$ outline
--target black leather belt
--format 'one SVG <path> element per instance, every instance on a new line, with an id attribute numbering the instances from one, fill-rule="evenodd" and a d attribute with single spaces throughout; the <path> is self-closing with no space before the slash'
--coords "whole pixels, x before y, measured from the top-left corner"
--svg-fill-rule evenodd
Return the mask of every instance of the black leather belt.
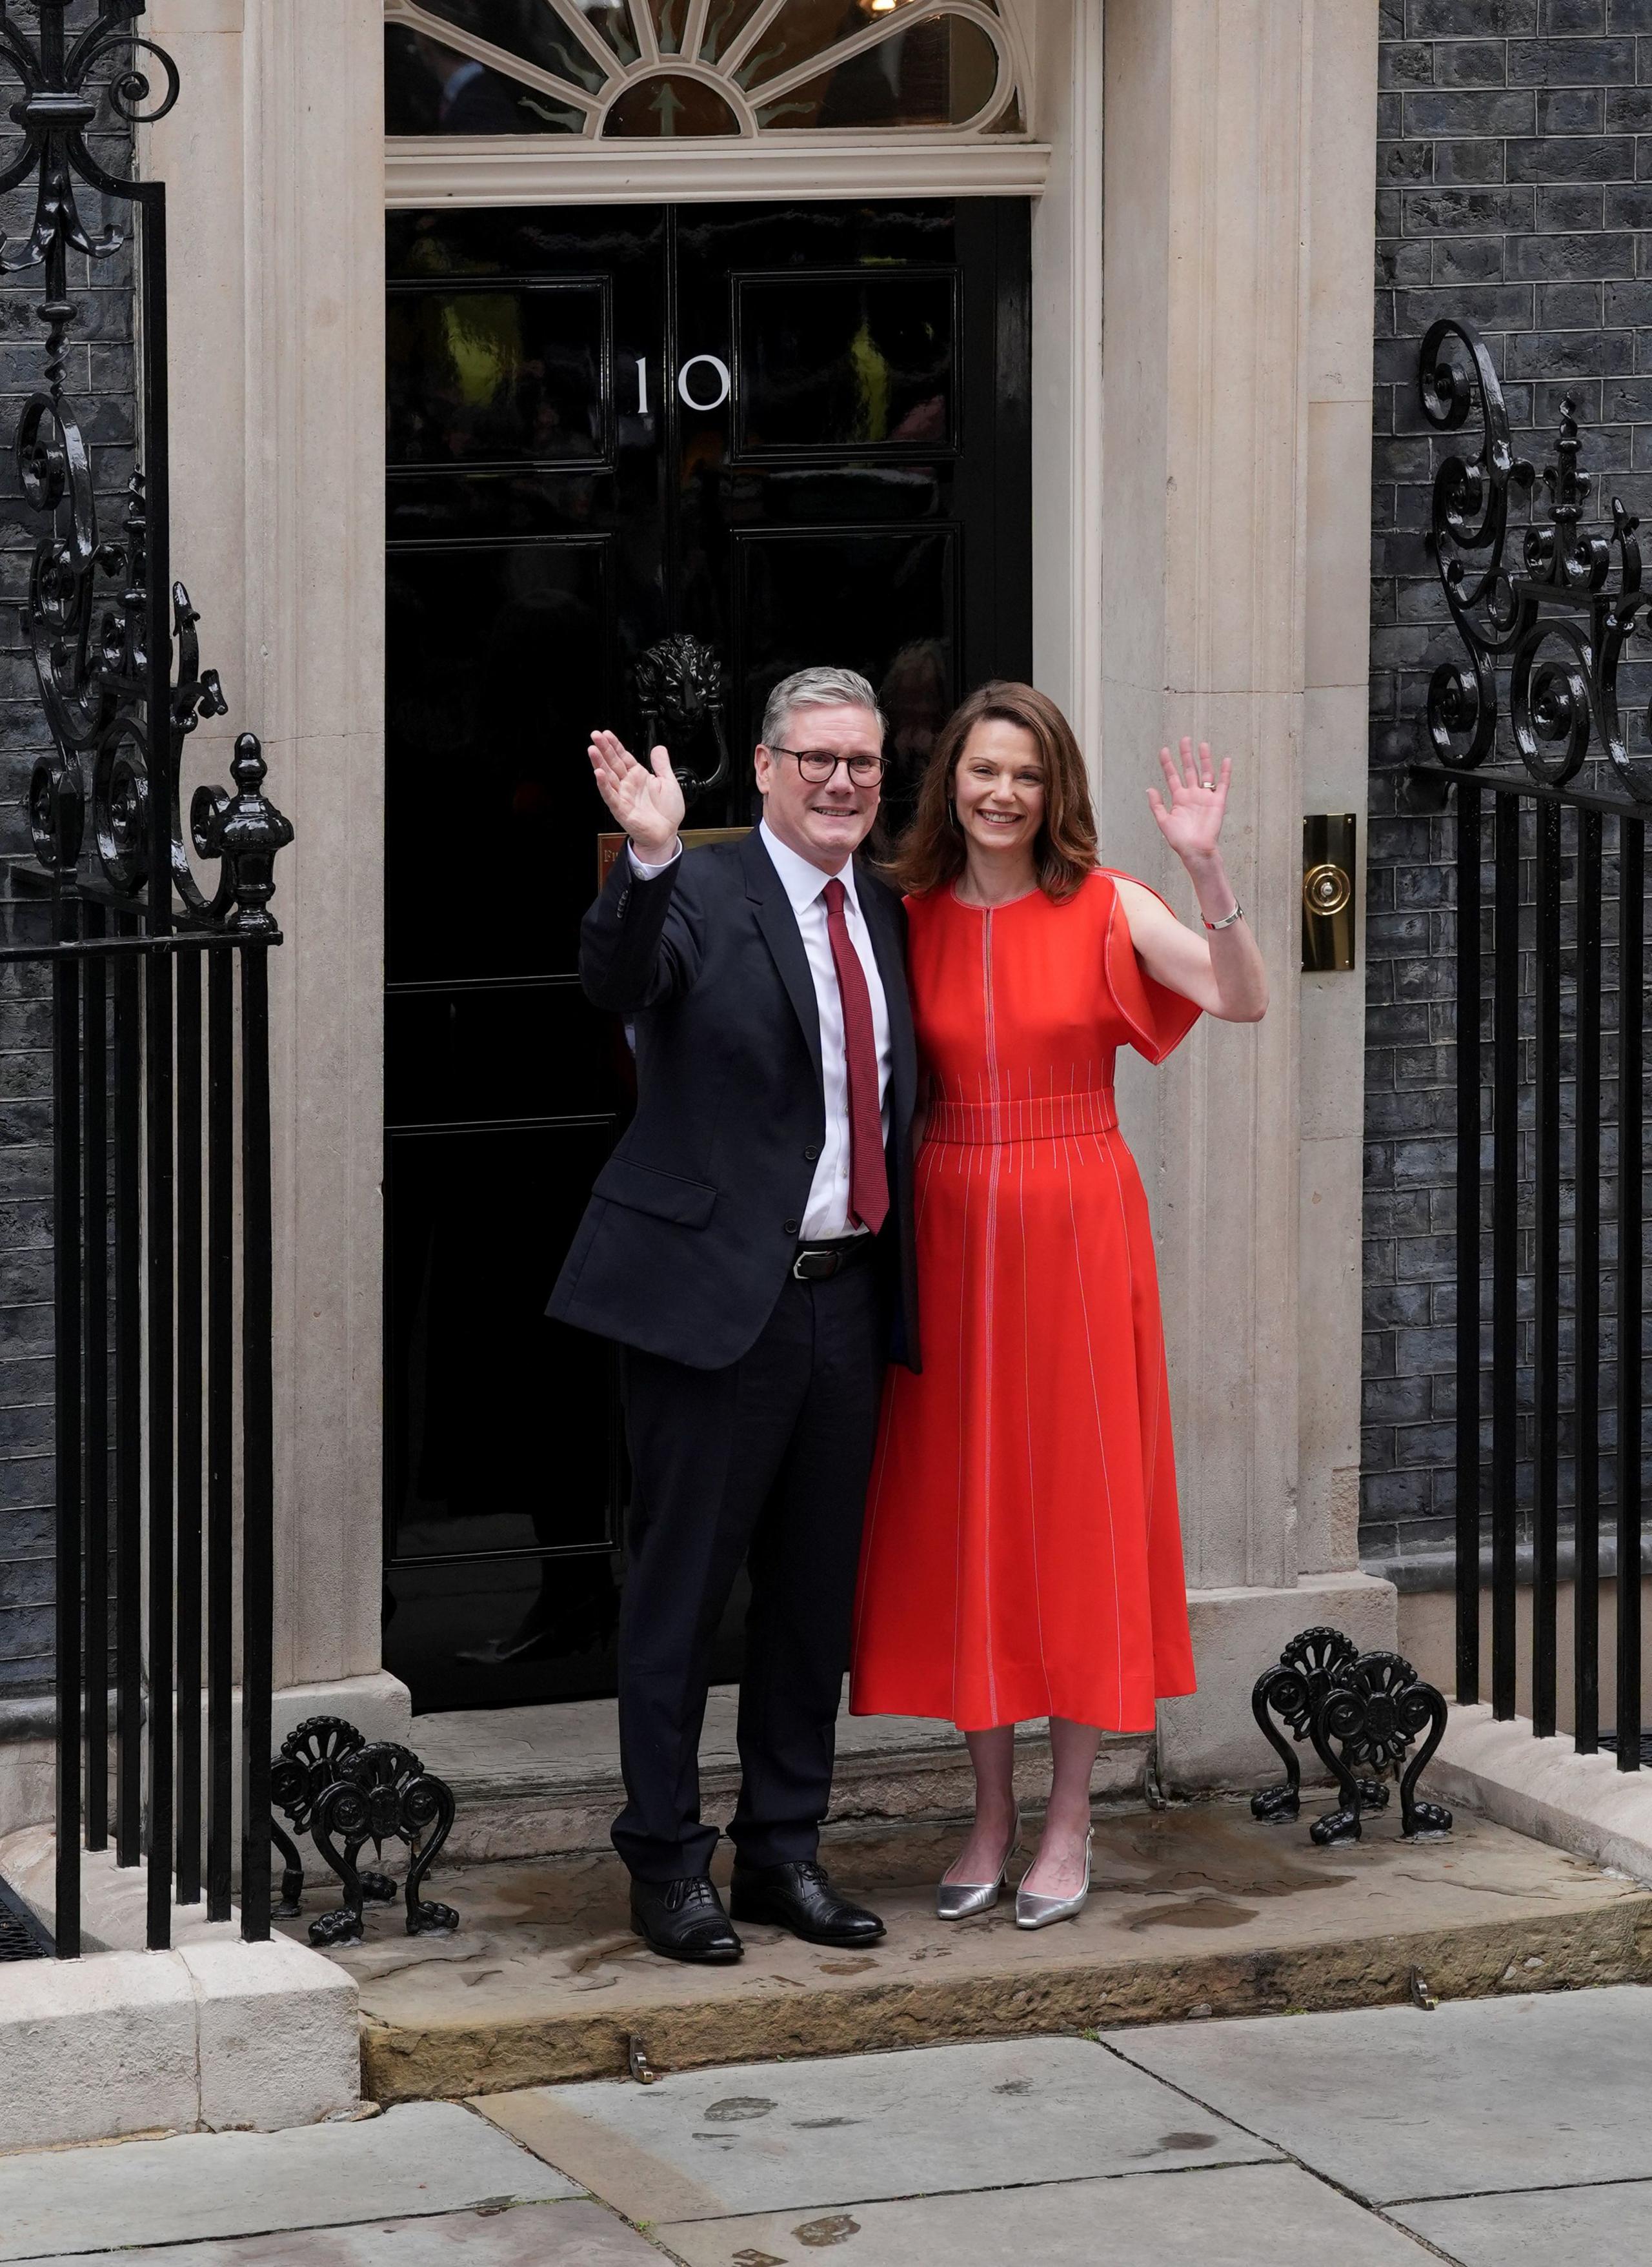
<path id="1" fill-rule="evenodd" d="M 868 1263 L 874 1256 L 876 1239 L 870 1233 L 835 1240 L 799 1244 L 791 1267 L 793 1279 L 802 1281 L 827 1280 L 852 1267 Z"/>

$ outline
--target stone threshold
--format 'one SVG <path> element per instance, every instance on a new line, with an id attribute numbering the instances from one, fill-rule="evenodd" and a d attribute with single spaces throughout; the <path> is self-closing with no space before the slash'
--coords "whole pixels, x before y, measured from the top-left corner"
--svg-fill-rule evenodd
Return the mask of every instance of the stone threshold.
<path id="1" fill-rule="evenodd" d="M 369 1917 L 368 1941 L 333 1955 L 358 1985 L 362 2011 L 363 2092 L 382 2102 L 478 2095 L 561 2080 L 625 2076 L 633 2043 L 660 2070 L 1172 2020 L 1395 2004 L 1410 1996 L 1414 1970 L 1443 1999 L 1652 1979 L 1652 1894 L 1586 1862 L 1467 1813 L 1447 1838 L 1406 1844 L 1394 1819 L 1378 1819 L 1357 1846 L 1322 1852 L 1309 1842 L 1306 1825 L 1265 1828 L 1238 1801 L 1114 1811 L 1097 1818 L 1093 1894 L 1079 1919 L 1037 1933 L 1015 1930 L 1011 1904 L 961 1925 L 935 1919 L 932 1886 L 957 1847 L 957 1829 L 925 1823 L 831 1829 L 822 1854 L 842 1886 L 873 1901 L 889 1924 L 885 1942 L 858 1955 L 808 1946 L 773 1928 L 746 1928 L 746 1958 L 734 1969 L 695 1970 L 652 1955 L 629 1929 L 625 1875 L 611 1854 L 439 1868 L 433 1891 L 461 1911 L 455 1937 L 408 1941 L 392 1911 Z"/>
<path id="2" fill-rule="evenodd" d="M 475 1863 L 533 1857 L 606 1853 L 611 1821 L 624 1800 L 615 1702 L 610 1699 L 498 1710 L 435 1713 L 413 1718 L 408 1738 L 428 1768 L 447 1781 L 456 1795 L 457 1817 L 446 1855 L 452 1860 Z M 839 1717 L 831 1820 L 838 1823 L 958 1819 L 970 1811 L 974 1785 L 963 1739 L 952 1724 L 926 1719 L 851 1716 L 845 1708 Z M 735 1737 L 738 1686 L 713 1686 L 708 1698 L 699 1758 L 704 1816 L 721 1821 L 732 1814 L 741 1774 Z M 1144 1801 L 1154 1747 L 1151 1735 L 1105 1737 L 1092 1779 L 1093 1796 L 1100 1803 Z M 1017 1786 L 1028 1807 L 1042 1807 L 1049 1779 L 1048 1726 L 1041 1721 L 1020 1726 L 1017 1739 Z"/>

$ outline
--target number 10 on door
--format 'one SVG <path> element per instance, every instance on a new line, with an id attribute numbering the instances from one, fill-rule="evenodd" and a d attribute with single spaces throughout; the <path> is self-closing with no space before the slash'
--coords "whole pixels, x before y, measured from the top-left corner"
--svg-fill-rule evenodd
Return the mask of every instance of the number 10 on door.
<path id="1" fill-rule="evenodd" d="M 705 352 L 690 358 L 681 365 L 676 376 L 676 391 L 684 406 L 703 413 L 720 407 L 730 398 L 732 375 L 727 363 L 720 357 Z M 647 357 L 634 357 L 636 378 L 636 415 L 645 417 L 650 415 Z M 708 374 L 704 378 L 691 376 L 701 370 Z"/>

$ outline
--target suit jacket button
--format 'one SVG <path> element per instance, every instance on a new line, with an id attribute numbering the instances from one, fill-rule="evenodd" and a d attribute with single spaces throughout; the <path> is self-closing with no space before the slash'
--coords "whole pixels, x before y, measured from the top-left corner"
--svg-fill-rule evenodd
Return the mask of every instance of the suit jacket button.
<path id="1" fill-rule="evenodd" d="M 805 1161 L 813 1163 L 817 1160 L 821 1153 L 819 1145 L 809 1145 L 805 1148 L 803 1155 Z"/>
<path id="2" fill-rule="evenodd" d="M 783 1231 L 789 1236 L 795 1236 L 799 1231 L 800 1224 L 800 1220 L 795 1218 L 788 1218 L 783 1222 Z"/>

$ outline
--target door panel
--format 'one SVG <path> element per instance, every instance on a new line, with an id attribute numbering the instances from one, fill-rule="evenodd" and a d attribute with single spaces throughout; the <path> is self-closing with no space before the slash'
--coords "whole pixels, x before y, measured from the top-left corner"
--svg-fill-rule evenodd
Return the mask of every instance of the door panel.
<path id="1" fill-rule="evenodd" d="M 425 1131 L 436 1126 L 582 1118 L 603 1102 L 610 1116 L 630 1091 L 630 1058 L 619 1027 L 593 1015 L 573 978 L 508 984 L 408 986 L 391 994 L 386 1004 L 386 1117 L 394 1126 Z"/>
<path id="2" fill-rule="evenodd" d="M 609 1408 L 611 1362 L 603 1344 L 545 1317 L 545 1269 L 556 1270 L 610 1141 L 606 1125 L 394 1133 L 389 1141 L 391 1301 L 402 1341 L 396 1355 L 411 1383 L 391 1466 L 399 1561 L 449 1552 L 606 1546 L 613 1540 L 613 1453 Z"/>
<path id="3" fill-rule="evenodd" d="M 391 891 L 387 910 L 386 961 L 393 984 L 571 972 L 577 954 L 577 926 L 590 875 L 589 840 L 602 812 L 584 751 L 591 723 L 614 699 L 606 627 L 612 614 L 610 542 L 602 536 L 526 544 L 395 549 L 389 561 L 387 860 L 393 873 L 425 877 L 424 888 Z"/>
<path id="4" fill-rule="evenodd" d="M 958 635 L 958 537 L 954 529 L 815 529 L 796 532 L 741 530 L 735 541 L 734 580 L 738 599 L 737 682 L 746 686 L 748 712 L 756 717 L 775 681 L 820 659 L 816 625 L 824 614 L 832 620 L 832 659 L 857 670 L 880 688 L 915 681 L 928 686 L 931 714 L 921 750 L 897 745 L 885 786 L 886 811 L 909 816 L 922 763 L 939 723 L 954 704 Z"/>
<path id="5" fill-rule="evenodd" d="M 954 355 L 959 277 L 956 271 L 741 277 L 735 278 L 733 313 L 738 411 L 735 447 L 738 457 L 827 449 L 857 456 L 870 448 L 925 454 L 953 448 Z"/>
<path id="6" fill-rule="evenodd" d="M 606 821 L 583 748 L 599 721 L 634 735 L 629 666 L 668 630 L 707 641 L 725 662 L 733 778 L 691 809 L 691 825 L 746 825 L 757 815 L 749 758 L 769 691 L 793 669 L 830 660 L 868 675 L 889 717 L 888 811 L 899 821 L 940 722 L 969 686 L 1031 668 L 1027 207 L 971 201 L 394 214 L 389 225 L 386 1659 L 425 1710 L 611 1691 L 625 1482 L 613 1350 L 546 1321 L 544 1305 L 597 1170 L 632 1106 L 632 1063 L 622 1024 L 591 1009 L 577 985 L 577 941 Z M 738 1673 L 740 1602 L 720 1638 L 715 1674 Z"/>
<path id="7" fill-rule="evenodd" d="M 791 670 L 823 658 L 850 660 L 843 638 L 856 639 L 873 682 L 910 713 L 888 793 L 897 817 L 939 723 L 965 690 L 990 674 L 1027 674 L 1031 649 L 1027 294 L 1030 256 L 1027 206 L 1012 200 L 881 204 L 800 204 L 689 209 L 669 216 L 676 356 L 716 355 L 731 370 L 730 400 L 705 410 L 677 400 L 676 561 L 688 626 L 717 646 L 730 664 L 735 745 L 749 752 L 770 689 Z M 786 563 L 801 608 L 785 615 L 772 601 L 749 614 L 735 547 L 749 532 L 785 529 L 831 539 L 812 593 L 807 554 Z M 929 543 L 922 569 L 907 569 L 895 545 L 860 556 L 874 581 L 833 586 L 841 532 L 919 520 L 945 527 L 953 545 L 953 582 L 935 573 Z M 949 611 L 918 620 L 909 604 L 909 576 L 916 571 Z M 749 763 L 741 794 L 708 818 L 740 820 L 751 816 Z M 872 632 L 881 613 L 903 630 L 893 639 Z"/>
<path id="8" fill-rule="evenodd" d="M 611 455 L 611 290 L 606 275 L 505 289 L 478 282 L 405 287 L 391 295 L 387 314 L 389 370 L 388 457 L 391 466 L 484 466 L 518 463 L 607 464 Z"/>

